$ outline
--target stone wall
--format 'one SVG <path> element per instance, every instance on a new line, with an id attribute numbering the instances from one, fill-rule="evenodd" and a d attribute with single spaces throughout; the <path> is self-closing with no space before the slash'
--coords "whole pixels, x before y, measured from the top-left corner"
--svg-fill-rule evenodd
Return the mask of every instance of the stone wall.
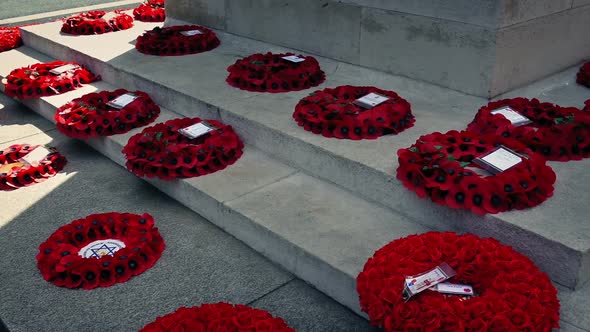
<path id="1" fill-rule="evenodd" d="M 325 0 L 167 0 L 167 15 L 172 18 L 204 25 L 239 35 L 272 43 L 335 59 L 429 82 L 479 96 L 492 97 L 568 67 L 590 57 L 590 0 L 343 0 L 339 1 Z"/>

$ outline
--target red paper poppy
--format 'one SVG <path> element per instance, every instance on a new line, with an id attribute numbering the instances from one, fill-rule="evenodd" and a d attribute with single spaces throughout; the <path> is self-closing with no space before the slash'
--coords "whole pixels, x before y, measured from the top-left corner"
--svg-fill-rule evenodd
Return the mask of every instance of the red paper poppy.
<path id="1" fill-rule="evenodd" d="M 137 176 L 157 177 L 167 180 L 205 175 L 225 168 L 234 163 L 243 153 L 243 144 L 231 127 L 215 120 L 205 120 L 216 129 L 192 140 L 179 132 L 179 130 L 202 122 L 199 118 L 185 118 L 167 121 L 145 129 L 140 133 L 130 138 L 128 144 L 124 147 L 123 152 L 127 159 L 126 167 Z"/>
<path id="2" fill-rule="evenodd" d="M 255 54 L 236 61 L 236 63 L 228 67 L 229 75 L 226 80 L 229 85 L 243 90 L 259 92 L 267 92 L 276 93 L 302 90 L 319 85 L 325 80 L 325 75 L 316 59 L 310 56 L 297 56 L 304 61 L 297 62 L 293 62 L 283 59 L 283 57 L 296 55 L 292 53 L 278 54 L 268 53 L 264 54 Z"/>
<path id="3" fill-rule="evenodd" d="M 5 95 L 12 97 L 16 97 L 20 99 L 35 98 L 59 94 L 64 93 L 79 88 L 83 84 L 90 83 L 100 78 L 74 62 L 55 61 L 48 63 L 40 63 L 13 70 L 3 82 L 5 85 Z M 52 74 L 50 70 L 66 65 L 73 65 L 77 67 L 57 75 Z"/>
<path id="4" fill-rule="evenodd" d="M 145 22 L 165 22 L 165 0 L 147 0 L 146 2 L 141 4 L 133 10 L 134 18 L 137 20 Z"/>
<path id="5" fill-rule="evenodd" d="M 577 83 L 585 86 L 590 88 L 590 62 L 586 62 L 580 69 L 578 73 L 577 72 L 577 77 L 576 81 Z"/>
<path id="6" fill-rule="evenodd" d="M 84 139 L 95 136 L 107 136 L 125 133 L 132 129 L 146 125 L 154 121 L 160 113 L 160 109 L 145 92 L 137 91 L 131 93 L 138 97 L 123 108 L 118 109 L 108 105 L 108 102 L 130 92 L 124 89 L 119 89 L 114 91 L 103 91 L 96 93 L 91 93 L 75 99 L 64 105 L 58 109 L 54 117 L 58 130 L 67 136 Z"/>
<path id="7" fill-rule="evenodd" d="M 140 332 L 163 332 L 199 331 L 220 332 L 224 331 L 275 332 L 295 332 L 295 330 L 289 327 L 282 318 L 276 318 L 266 311 L 249 307 L 244 305 L 236 305 L 225 303 L 218 303 L 214 304 L 204 304 L 190 308 L 182 307 L 178 309 L 174 312 L 158 318 L 141 329 Z"/>
<path id="8" fill-rule="evenodd" d="M 16 48 L 23 44 L 19 27 L 0 27 L 0 52 L 2 52 Z"/>
<path id="9" fill-rule="evenodd" d="M 482 107 L 476 115 L 474 120 L 468 125 L 468 130 L 480 134 L 494 134 L 514 138 L 524 143 L 532 150 L 541 154 L 549 160 L 561 161 L 580 160 L 590 156 L 590 117 L 588 113 L 573 107 L 563 107 L 549 103 L 543 103 L 536 99 L 514 98 L 491 102 L 486 106 Z M 529 124 L 517 126 L 513 124 L 501 114 L 491 114 L 495 110 L 507 106 L 533 122 Z"/>
<path id="10" fill-rule="evenodd" d="M 589 112 L 590 112 L 590 99 L 589 99 L 585 101 L 585 106 L 583 110 Z"/>
<path id="11" fill-rule="evenodd" d="M 412 235 L 392 242 L 377 251 L 367 262 L 357 278 L 357 289 L 362 310 L 368 314 L 372 325 L 381 327 L 387 331 L 548 331 L 559 327 L 559 302 L 556 290 L 546 274 L 540 271 L 530 259 L 493 239 L 483 239 L 473 235 L 458 235 L 454 233 L 429 232 L 421 235 Z M 473 286 L 476 295 L 465 299 L 459 296 L 449 296 L 427 289 L 404 302 L 402 295 L 406 276 L 412 276 L 428 271 L 446 262 L 458 273 L 449 282 Z"/>
<path id="12" fill-rule="evenodd" d="M 520 142 L 513 139 L 491 134 L 481 135 L 471 132 L 451 131 L 445 134 L 434 133 L 420 137 L 416 143 L 409 148 L 398 150 L 399 166 L 397 170 L 397 177 L 405 187 L 416 192 L 420 198 L 430 197 L 435 203 L 457 209 L 467 209 L 479 214 L 504 212 L 513 209 L 524 209 L 538 205 L 553 195 L 553 185 L 556 179 L 555 173 L 546 163 L 545 159 L 530 150 Z M 501 144 L 524 156 L 521 162 L 499 174 L 487 176 L 476 170 L 481 167 L 471 162 L 477 157 L 485 155 Z"/>
<path id="13" fill-rule="evenodd" d="M 415 121 L 411 111 L 411 105 L 396 93 L 392 91 L 383 90 L 373 87 L 347 86 L 341 86 L 333 89 L 329 88 L 313 92 L 310 96 L 304 98 L 296 105 L 293 117 L 297 123 L 306 130 L 328 137 L 346 138 L 355 140 L 366 139 L 375 139 L 386 134 L 396 134 L 412 126 Z M 390 99 L 370 109 L 364 108 L 355 104 L 356 100 L 371 93 L 379 94 Z"/>
<path id="14" fill-rule="evenodd" d="M 163 240 L 158 230 L 154 225 L 154 218 L 148 214 L 139 215 L 113 212 L 111 213 L 95 214 L 79 219 L 59 228 L 44 242 L 40 245 L 37 257 L 38 267 L 45 280 L 51 282 L 60 287 L 92 289 L 98 287 L 108 287 L 116 283 L 126 282 L 132 277 L 140 274 L 152 267 L 160 257 L 165 247 Z"/>
<path id="15" fill-rule="evenodd" d="M 116 10 L 108 14 L 104 11 L 98 10 L 96 11 L 91 11 L 74 15 L 64 19 L 61 32 L 73 35 L 83 35 L 100 34 L 122 30 L 125 30 L 133 27 L 133 18 L 120 10 Z"/>
<path id="16" fill-rule="evenodd" d="M 201 26 L 195 25 L 185 25 L 181 26 L 174 26 L 162 28 L 156 27 L 152 30 L 146 32 L 137 38 L 135 47 L 140 52 L 146 54 L 164 56 L 176 56 L 201 53 L 211 50 L 219 46 L 220 42 L 215 33 L 211 30 Z"/>
<path id="17" fill-rule="evenodd" d="M 0 151 L 0 167 L 3 167 L 0 171 L 0 190 L 12 190 L 35 184 L 55 175 L 57 172 L 61 171 L 67 162 L 65 158 L 55 150 L 42 159 L 31 164 L 19 161 L 39 146 L 37 145 L 16 144 L 6 148 Z"/>

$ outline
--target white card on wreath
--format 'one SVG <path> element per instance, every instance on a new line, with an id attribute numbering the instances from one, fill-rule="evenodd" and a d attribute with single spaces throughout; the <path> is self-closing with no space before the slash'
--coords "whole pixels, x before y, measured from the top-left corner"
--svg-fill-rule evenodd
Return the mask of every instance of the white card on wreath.
<path id="1" fill-rule="evenodd" d="M 55 69 L 50 70 L 50 73 L 54 75 L 60 75 L 66 72 L 79 68 L 79 66 L 77 65 L 72 64 L 69 64 L 58 67 L 54 68 Z"/>
<path id="2" fill-rule="evenodd" d="M 485 156 L 473 160 L 477 163 L 479 160 L 483 161 L 483 167 L 489 166 L 493 169 L 487 169 L 490 171 L 496 171 L 493 173 L 501 173 L 522 162 L 522 157 L 510 150 L 504 147 L 500 147 Z"/>
<path id="3" fill-rule="evenodd" d="M 128 105 L 136 99 L 139 97 L 135 95 L 130 93 L 126 93 L 118 97 L 113 100 L 108 102 L 107 105 L 117 109 L 121 109 Z"/>
<path id="4" fill-rule="evenodd" d="M 44 147 L 40 146 L 39 146 L 20 159 L 22 161 L 30 165 L 31 164 L 38 163 L 48 155 L 52 153 L 53 152 Z"/>
<path id="5" fill-rule="evenodd" d="M 193 36 L 202 34 L 204 33 L 200 30 L 197 29 L 195 30 L 181 31 L 180 33 L 185 36 Z"/>
<path id="6" fill-rule="evenodd" d="M 204 121 L 203 121 L 201 122 L 179 130 L 180 133 L 187 137 L 191 139 L 195 139 L 217 129 L 208 123 Z"/>
<path id="7" fill-rule="evenodd" d="M 305 58 L 299 56 L 293 55 L 289 55 L 291 56 L 283 56 L 282 59 L 286 60 L 291 62 L 298 63 L 305 61 Z"/>
<path id="8" fill-rule="evenodd" d="M 508 106 L 506 106 L 495 110 L 490 113 L 494 115 L 498 114 L 502 115 L 514 125 L 517 126 L 528 124 L 533 122 L 532 121 L 526 117 L 525 117 Z"/>
<path id="9" fill-rule="evenodd" d="M 364 108 L 372 108 L 390 99 L 389 97 L 384 96 L 374 93 L 370 93 L 354 101 L 354 105 L 355 104 Z"/>

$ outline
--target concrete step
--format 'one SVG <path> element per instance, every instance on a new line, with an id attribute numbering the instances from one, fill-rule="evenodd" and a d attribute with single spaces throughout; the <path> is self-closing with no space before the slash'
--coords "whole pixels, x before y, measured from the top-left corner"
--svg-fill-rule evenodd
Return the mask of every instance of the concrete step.
<path id="1" fill-rule="evenodd" d="M 339 187 L 292 168 L 276 160 L 248 144 L 243 156 L 233 165 L 222 171 L 202 177 L 171 181 L 152 179 L 145 180 L 272 260 L 361 315 L 355 285 L 355 278 L 373 252 L 391 240 L 411 234 L 426 232 L 428 229 L 388 209 L 367 201 Z M 100 81 L 62 95 L 22 101 L 25 105 L 52 122 L 56 109 L 70 100 L 87 93 L 99 90 L 113 90 L 116 86 Z M 131 136 L 142 130 L 138 128 L 122 135 L 88 139 L 85 143 L 124 167 L 125 159 L 121 151 Z M 12 67 L 53 60 L 27 47 L 21 48 L 0 54 L 0 76 L 5 77 Z M 157 123 L 184 116 L 163 108 Z"/>
<path id="2" fill-rule="evenodd" d="M 156 25 L 138 22 L 134 28 L 113 34 L 84 37 L 63 36 L 59 32 L 59 22 L 23 28 L 24 43 L 55 58 L 78 61 L 102 76 L 105 81 L 133 89 L 148 91 L 158 103 L 183 115 L 216 118 L 233 126 L 246 143 L 293 167 L 338 185 L 405 216 L 426 227 L 441 230 L 467 231 L 481 236 L 494 237 L 529 256 L 558 283 L 571 288 L 579 287 L 590 278 L 590 227 L 585 221 L 590 209 L 586 203 L 590 198 L 586 189 L 590 176 L 586 170 L 590 164 L 589 160 L 566 163 L 551 163 L 558 175 L 554 198 L 533 209 L 482 217 L 466 212 L 449 209 L 418 198 L 414 193 L 407 190 L 395 179 L 396 151 L 413 143 L 420 135 L 431 132 L 465 128 L 472 119 L 475 112 L 486 100 L 428 84 L 324 58 L 317 58 L 327 75 L 327 80 L 320 88 L 345 84 L 372 85 L 396 91 L 411 103 L 417 121 L 414 127 L 396 136 L 388 136 L 372 141 L 356 141 L 329 139 L 304 131 L 292 120 L 291 115 L 298 100 L 314 90 L 279 94 L 252 93 L 233 88 L 225 83 L 226 68 L 237 59 L 253 53 L 268 51 L 280 52 L 288 49 L 220 32 L 221 46 L 211 52 L 181 57 L 165 57 L 147 56 L 136 52 L 133 45 L 136 36 Z M 523 97 L 541 97 L 551 102 L 557 96 L 568 96 L 559 101 L 565 106 L 580 106 L 587 97 L 586 88 L 575 86 L 573 69 L 524 89 Z"/>

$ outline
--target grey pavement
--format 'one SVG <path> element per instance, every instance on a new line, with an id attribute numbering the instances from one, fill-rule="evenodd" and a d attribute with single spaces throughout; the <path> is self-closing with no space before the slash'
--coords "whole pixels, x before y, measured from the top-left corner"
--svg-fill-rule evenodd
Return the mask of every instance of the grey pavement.
<path id="1" fill-rule="evenodd" d="M 34 186 L 0 194 L 0 318 L 10 331 L 135 331 L 159 316 L 181 307 L 221 301 L 248 304 L 268 310 L 273 314 L 282 317 L 298 331 L 367 331 L 372 330 L 365 320 L 270 262 L 237 240 L 85 145 L 81 142 L 67 138 L 57 132 L 49 122 L 0 94 L 0 148 L 16 143 L 52 143 L 68 158 L 68 165 L 58 176 Z M 153 268 L 123 284 L 89 291 L 60 288 L 43 280 L 37 269 L 35 257 L 38 246 L 59 226 L 89 214 L 109 211 L 147 212 L 153 215 L 167 246 L 162 257 Z"/>
<path id="2" fill-rule="evenodd" d="M 41 13 L 66 9 L 85 6 L 102 4 L 119 1 L 117 0 L 86 0 L 82 1 L 78 0 L 53 0 L 49 1 L 43 0 L 2 0 L 0 3 L 0 19 L 4 19 Z"/>

